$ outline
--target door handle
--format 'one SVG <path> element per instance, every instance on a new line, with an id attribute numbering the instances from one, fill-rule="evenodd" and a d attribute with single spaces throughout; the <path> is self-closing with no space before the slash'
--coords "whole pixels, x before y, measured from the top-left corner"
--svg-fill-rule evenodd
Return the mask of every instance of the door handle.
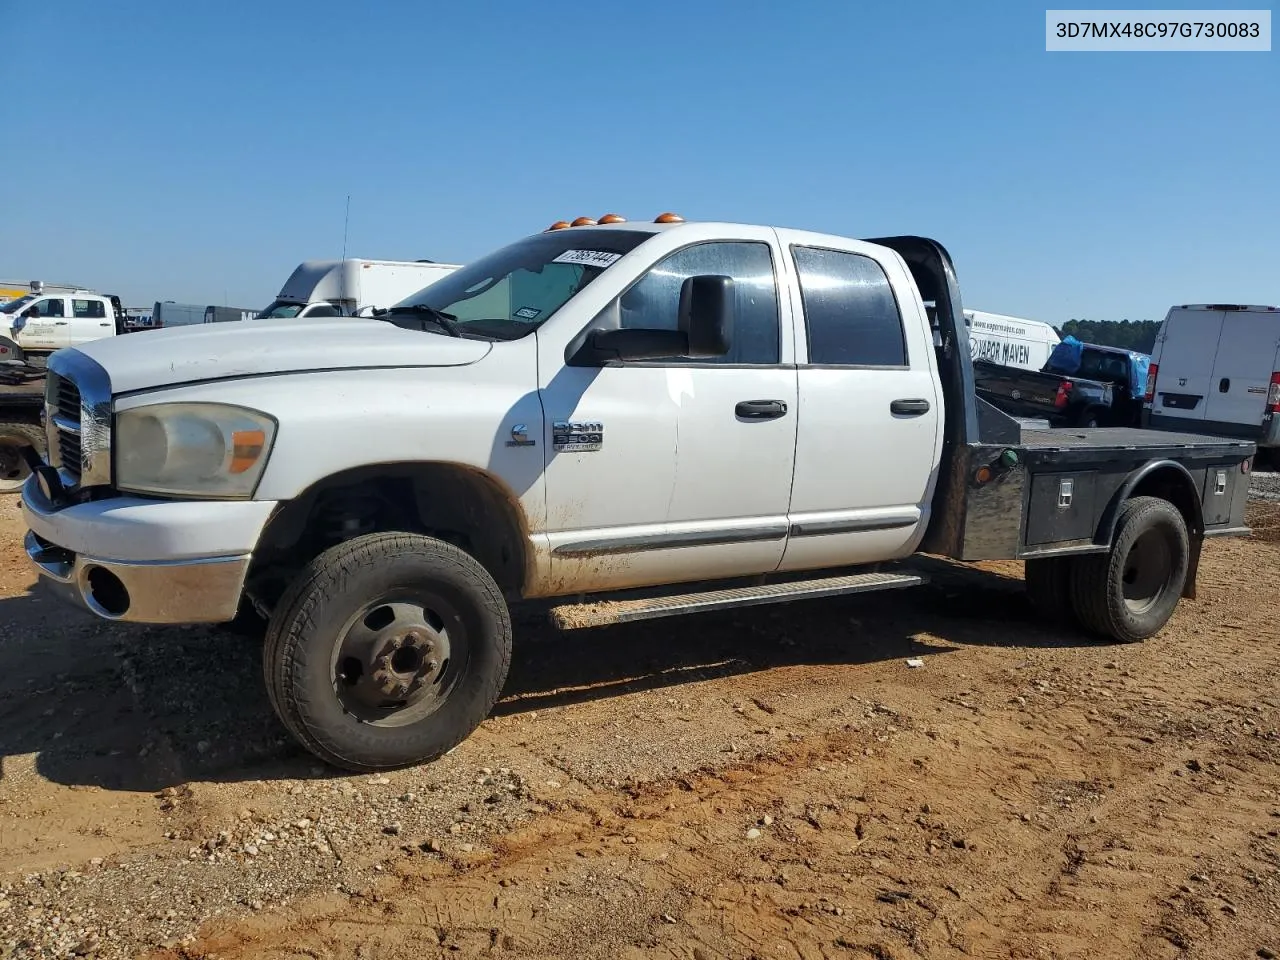
<path id="1" fill-rule="evenodd" d="M 1230 387 L 1230 378 L 1221 378 L 1218 388 L 1220 393 L 1225 393 L 1229 391 Z"/>
<path id="2" fill-rule="evenodd" d="M 928 412 L 931 408 L 928 399 L 899 399 L 891 402 L 890 407 L 891 413 L 895 415 L 912 416 L 918 416 Z"/>
<path id="3" fill-rule="evenodd" d="M 735 413 L 739 418 L 751 420 L 765 420 L 779 418 L 786 415 L 787 407 L 785 402 L 773 400 L 740 401 L 735 407 Z"/>
<path id="4" fill-rule="evenodd" d="M 68 321 L 64 320 L 60 320 L 55 322 L 55 325 L 67 325 Z"/>

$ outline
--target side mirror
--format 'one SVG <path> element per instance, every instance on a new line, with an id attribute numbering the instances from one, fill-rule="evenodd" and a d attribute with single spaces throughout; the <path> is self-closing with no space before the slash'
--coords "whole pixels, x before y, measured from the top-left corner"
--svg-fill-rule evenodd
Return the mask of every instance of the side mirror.
<path id="1" fill-rule="evenodd" d="M 682 331 L 623 328 L 608 330 L 594 330 L 588 336 L 581 359 L 591 365 L 599 365 L 611 361 L 635 361 L 680 358 L 688 355 L 688 336 Z"/>
<path id="2" fill-rule="evenodd" d="M 725 356 L 731 348 L 735 296 L 734 281 L 729 276 L 702 275 L 687 278 L 681 286 L 678 323 L 680 331 L 688 337 L 688 350 L 682 355 L 691 358 L 713 358 Z"/>
<path id="3" fill-rule="evenodd" d="M 730 350 L 735 296 L 733 281 L 731 277 L 706 275 L 687 278 L 681 285 L 676 330 L 620 327 L 619 303 L 616 299 L 597 317 L 598 327 L 581 332 L 566 348 L 565 361 L 568 366 L 601 366 L 609 362 L 672 359 L 704 359 L 724 356 Z"/>

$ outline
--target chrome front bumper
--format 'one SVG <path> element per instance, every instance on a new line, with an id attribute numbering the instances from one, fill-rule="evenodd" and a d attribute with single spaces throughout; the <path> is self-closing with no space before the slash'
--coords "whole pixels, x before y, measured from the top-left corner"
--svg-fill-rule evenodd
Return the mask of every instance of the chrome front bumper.
<path id="1" fill-rule="evenodd" d="M 29 531 L 25 538 L 26 553 L 39 575 L 63 598 L 104 619 L 155 624 L 227 622 L 235 617 L 251 559 L 249 555 L 160 562 L 110 560 L 84 556 L 49 542 Z"/>

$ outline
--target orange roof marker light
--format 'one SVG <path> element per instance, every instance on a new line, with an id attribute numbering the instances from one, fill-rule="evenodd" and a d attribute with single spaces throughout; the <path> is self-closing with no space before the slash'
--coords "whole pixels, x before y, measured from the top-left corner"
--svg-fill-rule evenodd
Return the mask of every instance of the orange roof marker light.
<path id="1" fill-rule="evenodd" d="M 681 223 L 685 222 L 684 218 L 674 213 L 668 212 L 664 212 L 655 218 L 654 222 L 666 224 L 671 223 Z"/>
<path id="2" fill-rule="evenodd" d="M 585 216 L 581 216 L 572 221 L 571 226 L 575 227 L 593 225 L 597 225 L 597 221 L 591 218 Z"/>
<path id="3" fill-rule="evenodd" d="M 548 227 L 546 232 L 569 228 L 570 224 L 567 222 L 562 220 L 558 220 Z"/>
<path id="4" fill-rule="evenodd" d="M 621 215 L 610 213 L 601 217 L 598 222 L 602 225 L 606 224 L 623 223 L 627 221 Z"/>

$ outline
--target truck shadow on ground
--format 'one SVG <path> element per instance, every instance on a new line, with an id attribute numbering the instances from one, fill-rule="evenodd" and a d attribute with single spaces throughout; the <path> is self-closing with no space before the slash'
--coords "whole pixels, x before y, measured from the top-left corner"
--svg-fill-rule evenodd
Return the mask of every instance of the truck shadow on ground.
<path id="1" fill-rule="evenodd" d="M 34 755 L 35 772 L 53 782 L 118 790 L 153 791 L 192 780 L 239 781 L 338 776 L 319 765 L 287 736 L 272 713 L 262 684 L 258 642 L 208 628 L 141 627 L 103 623 L 57 604 L 38 589 L 30 595 L 0 601 L 0 787 Z M 1093 644 L 1088 638 L 1038 624 L 1023 595 L 1019 579 L 928 560 L 932 583 L 909 591 L 793 603 L 605 627 L 561 634 L 523 614 L 517 625 L 517 642 L 509 677 L 495 716 L 564 707 L 636 692 L 798 665 L 859 665 L 923 654 L 938 655 L 976 644 L 1039 648 Z"/>

